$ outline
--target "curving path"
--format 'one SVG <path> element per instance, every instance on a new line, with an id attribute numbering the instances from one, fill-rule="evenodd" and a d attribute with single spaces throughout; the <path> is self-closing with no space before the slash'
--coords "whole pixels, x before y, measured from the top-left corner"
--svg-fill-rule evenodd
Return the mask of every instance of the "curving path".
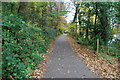
<path id="1" fill-rule="evenodd" d="M 53 52 L 49 57 L 49 61 L 47 65 L 48 68 L 47 69 L 44 73 L 44 77 L 42 78 L 99 78 L 93 73 L 92 73 L 80 59 L 76 53 L 74 53 L 71 47 L 66 40 L 66 34 L 64 34 L 57 39 L 56 40 L 56 41 L 53 48 Z"/>

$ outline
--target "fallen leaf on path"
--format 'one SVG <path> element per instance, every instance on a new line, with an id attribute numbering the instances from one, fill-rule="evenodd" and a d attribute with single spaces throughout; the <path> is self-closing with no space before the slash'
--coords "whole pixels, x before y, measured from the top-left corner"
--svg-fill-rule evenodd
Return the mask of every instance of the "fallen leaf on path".
<path id="1" fill-rule="evenodd" d="M 59 57 L 58 60 L 61 60 Z"/>
<path id="2" fill-rule="evenodd" d="M 70 73 L 70 70 L 68 70 L 67 73 Z"/>

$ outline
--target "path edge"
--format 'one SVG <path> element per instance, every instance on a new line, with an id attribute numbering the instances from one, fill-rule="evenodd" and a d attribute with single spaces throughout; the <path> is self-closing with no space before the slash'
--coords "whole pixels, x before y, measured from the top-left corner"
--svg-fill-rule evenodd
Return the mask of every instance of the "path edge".
<path id="1" fill-rule="evenodd" d="M 56 39 L 60 37 L 62 34 L 59 35 L 50 41 L 49 45 L 47 46 L 49 47 L 47 52 L 41 55 L 45 58 L 41 61 L 40 62 L 38 65 L 38 69 L 32 70 L 31 70 L 30 74 L 29 72 L 27 76 L 30 76 L 30 78 L 39 79 L 37 78 L 42 78 L 44 75 L 44 71 L 48 68 L 46 67 L 48 62 L 48 57 L 52 54 L 53 50 L 54 42 L 55 44 Z"/>

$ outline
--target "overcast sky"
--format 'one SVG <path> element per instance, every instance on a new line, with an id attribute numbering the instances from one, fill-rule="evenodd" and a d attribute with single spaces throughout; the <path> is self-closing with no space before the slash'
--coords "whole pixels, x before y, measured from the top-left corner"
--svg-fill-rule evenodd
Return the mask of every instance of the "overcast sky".
<path id="1" fill-rule="evenodd" d="M 67 11 L 69 11 L 67 14 L 66 16 L 65 14 L 66 18 L 67 23 L 69 23 L 73 20 L 74 16 L 75 10 L 74 4 L 69 0 L 65 0 L 65 2 L 64 0 Z"/>

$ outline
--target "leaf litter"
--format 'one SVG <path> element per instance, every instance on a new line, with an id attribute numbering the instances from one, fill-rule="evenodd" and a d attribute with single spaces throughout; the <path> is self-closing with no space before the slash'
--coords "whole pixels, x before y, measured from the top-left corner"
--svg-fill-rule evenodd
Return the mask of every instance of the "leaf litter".
<path id="1" fill-rule="evenodd" d="M 90 50 L 86 48 L 83 48 L 82 45 L 78 44 L 78 43 L 71 39 L 70 38 L 68 35 L 66 39 L 67 40 L 70 45 L 71 45 L 74 52 L 78 54 L 80 58 L 92 72 L 96 74 L 101 78 L 118 78 L 119 80 L 120 76 L 120 71 L 119 73 L 120 63 L 119 65 L 120 62 L 119 62 L 117 57 L 115 57 L 109 56 L 110 59 L 114 61 L 113 63 L 109 63 L 107 60 L 102 57 L 100 57 L 100 54 L 95 55 L 93 50 Z"/>

